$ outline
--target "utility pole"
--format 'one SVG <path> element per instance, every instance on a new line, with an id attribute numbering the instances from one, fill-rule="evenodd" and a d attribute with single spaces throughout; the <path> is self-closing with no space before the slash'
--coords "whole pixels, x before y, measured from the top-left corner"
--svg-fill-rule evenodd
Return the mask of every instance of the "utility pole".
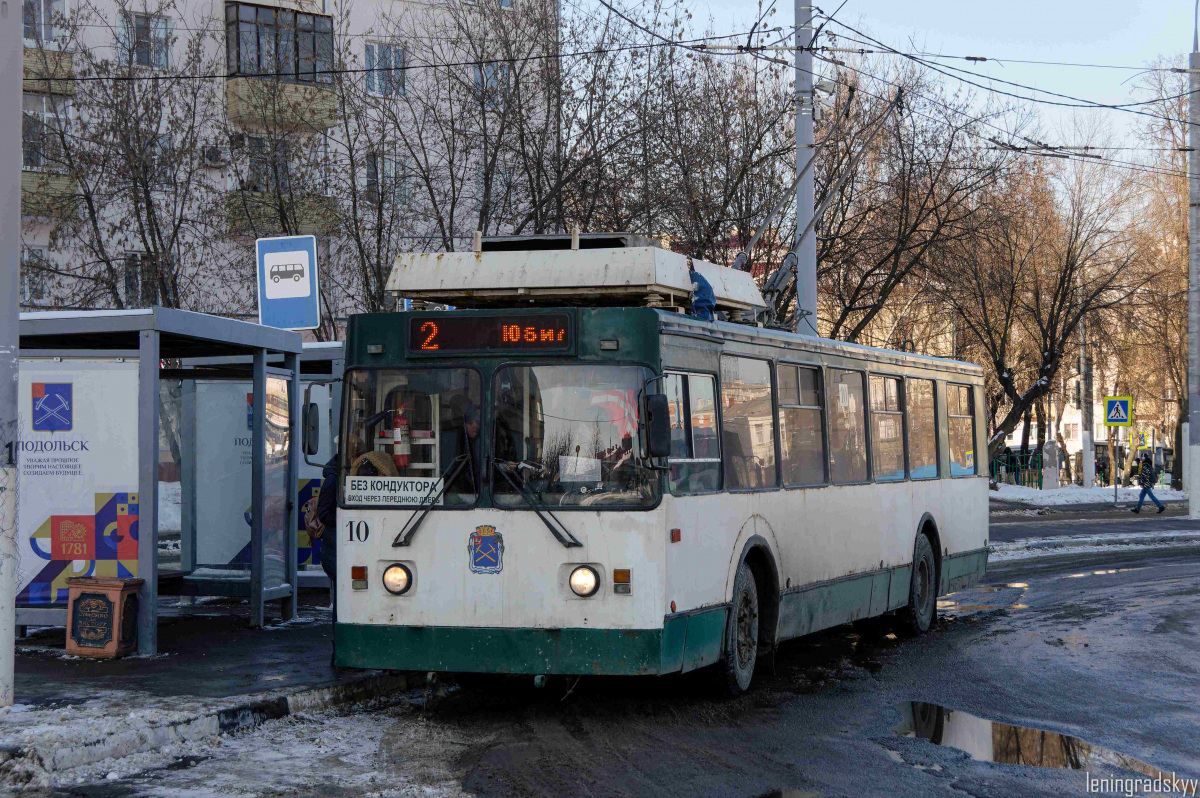
<path id="1" fill-rule="evenodd" d="M 1095 484 L 1095 461 L 1093 432 L 1094 428 L 1093 411 L 1093 383 L 1091 369 L 1091 361 L 1087 353 L 1087 333 L 1086 318 L 1080 326 L 1081 331 L 1079 360 L 1080 366 L 1081 449 L 1081 488 L 1092 488 Z"/>
<path id="2" fill-rule="evenodd" d="M 1200 452 L 1200 181 L 1196 176 L 1200 166 L 1197 150 L 1200 145 L 1200 50 L 1200 0 L 1197 0 L 1192 53 L 1189 57 L 1189 129 L 1188 133 L 1189 159 L 1189 277 L 1188 300 L 1188 339 L 1189 343 L 1188 374 L 1189 439 L 1187 443 L 1186 464 L 1187 483 L 1185 487 L 1189 497 L 1189 518 L 1200 518 Z"/>
<path id="3" fill-rule="evenodd" d="M 0 152 L 0 706 L 11 706 L 14 699 L 15 616 L 17 550 L 17 489 L 18 377 L 22 123 L 23 50 L 23 17 L 14 2 L 0 2 L 0 99 L 0 108 L 10 109 L 0 116 Z"/>
<path id="4" fill-rule="evenodd" d="M 800 178 L 796 191 L 796 236 L 795 240 L 796 332 L 818 337 L 816 326 L 817 298 L 817 259 L 815 235 L 804 237 L 804 232 L 813 218 L 815 206 L 814 170 L 809 169 Z M 815 154 L 814 146 L 814 90 L 813 59 L 811 49 L 813 29 L 813 7 L 810 0 L 796 0 L 795 9 L 796 28 L 795 41 L 796 142 L 797 174 L 801 174 Z"/>

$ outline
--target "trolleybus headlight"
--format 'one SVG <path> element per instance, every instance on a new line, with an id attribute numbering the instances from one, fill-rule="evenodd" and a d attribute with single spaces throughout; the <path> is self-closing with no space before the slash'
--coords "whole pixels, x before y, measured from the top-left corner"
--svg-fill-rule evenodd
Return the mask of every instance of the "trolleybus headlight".
<path id="1" fill-rule="evenodd" d="M 383 583 L 386 590 L 395 595 L 402 595 L 408 591 L 412 583 L 412 576 L 409 568 L 402 564 L 397 563 L 389 566 L 383 571 Z"/>
<path id="2" fill-rule="evenodd" d="M 599 574 L 591 566 L 579 566 L 572 571 L 569 578 L 570 587 L 575 594 L 581 597 L 590 597 L 596 593 L 600 584 Z"/>

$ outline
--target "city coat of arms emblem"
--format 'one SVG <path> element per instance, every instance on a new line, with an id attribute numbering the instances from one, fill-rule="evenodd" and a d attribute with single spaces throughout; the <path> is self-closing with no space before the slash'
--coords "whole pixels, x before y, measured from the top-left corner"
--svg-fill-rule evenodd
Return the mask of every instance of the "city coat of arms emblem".
<path id="1" fill-rule="evenodd" d="M 495 527 L 490 525 L 479 525 L 470 536 L 468 545 L 469 559 L 469 569 L 472 573 L 483 574 L 493 574 L 500 573 L 503 567 L 503 560 L 504 542 L 501 534 L 497 532 Z"/>

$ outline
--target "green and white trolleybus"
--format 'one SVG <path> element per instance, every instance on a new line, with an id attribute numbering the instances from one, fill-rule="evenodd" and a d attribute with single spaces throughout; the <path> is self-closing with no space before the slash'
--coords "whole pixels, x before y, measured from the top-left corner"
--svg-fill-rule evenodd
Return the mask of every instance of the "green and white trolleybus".
<path id="1" fill-rule="evenodd" d="M 785 640 L 851 621 L 892 613 L 901 630 L 923 633 L 935 619 L 937 595 L 975 583 L 986 570 L 988 482 L 981 472 L 983 373 L 976 365 L 790 334 L 739 321 L 705 321 L 688 314 L 695 272 L 711 283 L 719 316 L 750 320 L 762 300 L 750 276 L 623 237 L 499 239 L 476 252 L 401 255 L 387 287 L 423 309 L 428 301 L 456 307 L 350 317 L 340 445 L 336 660 L 342 666 L 430 671 L 535 674 L 669 674 L 716 664 L 730 692 L 748 689 L 757 659 Z"/>

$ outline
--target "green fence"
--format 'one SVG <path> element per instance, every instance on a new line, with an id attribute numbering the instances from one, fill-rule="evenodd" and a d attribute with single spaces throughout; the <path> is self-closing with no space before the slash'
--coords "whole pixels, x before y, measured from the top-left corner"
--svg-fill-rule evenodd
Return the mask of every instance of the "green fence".
<path id="1" fill-rule="evenodd" d="M 997 483 L 1018 485 L 1038 489 L 1043 487 L 1042 453 L 1038 451 L 1025 453 L 1013 452 L 1002 452 L 990 462 L 990 478 Z"/>

